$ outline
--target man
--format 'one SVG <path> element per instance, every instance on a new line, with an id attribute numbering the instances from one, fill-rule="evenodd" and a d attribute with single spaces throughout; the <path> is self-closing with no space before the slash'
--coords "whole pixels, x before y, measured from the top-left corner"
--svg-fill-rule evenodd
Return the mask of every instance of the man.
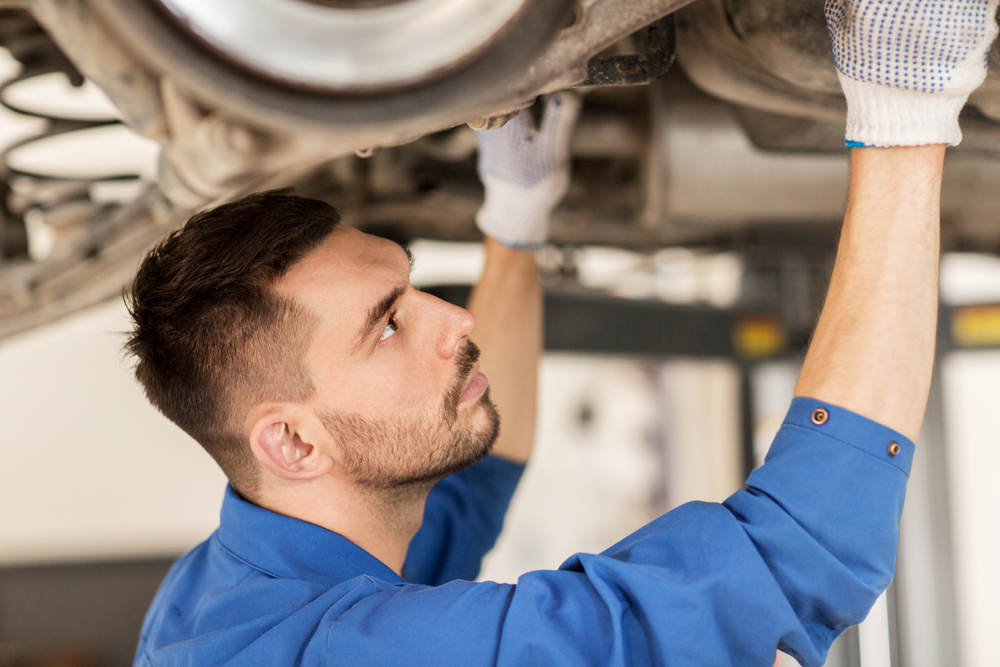
<path id="1" fill-rule="evenodd" d="M 533 437 L 535 369 L 540 348 L 540 291 L 530 246 L 544 239 L 545 220 L 565 186 L 565 153 L 572 102 L 556 98 L 537 132 L 526 119 L 481 139 L 481 169 L 488 197 L 477 221 L 487 234 L 487 265 L 466 312 L 411 288 L 405 252 L 396 245 L 337 225 L 333 211 L 318 203 L 268 192 L 198 215 L 151 254 L 138 273 L 131 304 L 136 326 L 129 347 L 138 357 L 137 374 L 153 403 L 206 447 L 230 478 L 218 532 L 180 559 L 163 583 L 143 626 L 136 665 L 646 665 L 770 665 L 778 647 L 807 665 L 822 665 L 829 644 L 849 625 L 860 621 L 892 577 L 905 483 L 926 400 L 933 358 L 937 289 L 939 190 L 945 144 L 959 142 L 958 110 L 984 75 L 984 54 L 995 34 L 996 4 L 954 1 L 941 7 L 927 3 L 827 3 L 831 37 L 849 105 L 847 142 L 853 146 L 850 199 L 830 290 L 786 420 L 763 466 L 724 505 L 693 503 L 668 513 L 600 555 L 577 554 L 556 571 L 529 572 L 514 585 L 470 582 L 495 538 Z M 500 437 L 490 395 L 506 421 Z"/>

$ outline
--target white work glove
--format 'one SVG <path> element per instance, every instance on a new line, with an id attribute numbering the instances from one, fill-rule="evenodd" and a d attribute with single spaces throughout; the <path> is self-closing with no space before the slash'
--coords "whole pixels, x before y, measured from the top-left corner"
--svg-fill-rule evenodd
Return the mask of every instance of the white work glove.
<path id="1" fill-rule="evenodd" d="M 546 242 L 550 215 L 568 190 L 570 171 L 569 141 L 580 106 L 579 96 L 565 91 L 547 96 L 545 110 L 539 127 L 535 128 L 530 113 L 524 110 L 500 129 L 476 132 L 479 151 L 478 171 L 485 189 L 485 201 L 475 217 L 481 231 L 509 247 L 537 249 Z"/>
<path id="2" fill-rule="evenodd" d="M 826 0 L 825 9 L 833 53 L 848 106 L 846 146 L 900 146 L 938 144 L 956 145 L 962 140 L 957 117 L 970 93 L 983 82 L 986 72 L 986 55 L 997 32 L 996 17 L 998 0 Z"/>

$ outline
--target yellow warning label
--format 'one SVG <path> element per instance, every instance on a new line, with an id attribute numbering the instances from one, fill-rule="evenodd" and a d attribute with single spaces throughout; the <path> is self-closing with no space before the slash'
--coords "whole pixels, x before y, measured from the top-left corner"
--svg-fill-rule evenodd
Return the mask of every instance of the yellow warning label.
<path id="1" fill-rule="evenodd" d="M 1000 304 L 992 305 L 968 306 L 957 308 L 952 311 L 951 327 L 953 340 L 956 345 L 962 347 L 972 347 L 995 346 L 1000 345 Z"/>
<path id="2" fill-rule="evenodd" d="M 784 352 L 786 344 L 786 336 L 783 328 L 777 320 L 756 316 L 741 317 L 735 323 L 733 333 L 733 342 L 736 355 L 746 358 L 770 358 L 778 356 Z"/>

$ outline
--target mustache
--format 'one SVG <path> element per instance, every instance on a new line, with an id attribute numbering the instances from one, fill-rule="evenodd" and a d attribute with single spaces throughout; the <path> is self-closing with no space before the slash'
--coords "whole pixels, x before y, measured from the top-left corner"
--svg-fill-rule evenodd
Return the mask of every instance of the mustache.
<path id="1" fill-rule="evenodd" d="M 458 370 L 458 375 L 463 381 L 467 381 L 471 373 L 479 359 L 481 354 L 480 348 L 470 340 L 462 350 L 458 353 L 456 363 Z"/>
<path id="2" fill-rule="evenodd" d="M 481 354 L 480 348 L 470 340 L 463 349 L 457 353 L 456 362 L 456 380 L 446 394 L 444 404 L 444 415 L 446 423 L 453 424 L 457 418 L 458 405 L 462 395 Z"/>

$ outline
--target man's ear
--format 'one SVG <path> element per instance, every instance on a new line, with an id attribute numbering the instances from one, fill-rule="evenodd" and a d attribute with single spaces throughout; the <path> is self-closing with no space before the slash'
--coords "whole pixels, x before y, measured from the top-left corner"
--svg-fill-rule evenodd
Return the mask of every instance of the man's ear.
<path id="1" fill-rule="evenodd" d="M 325 450 L 323 438 L 327 430 L 319 427 L 318 422 L 309 410 L 301 406 L 282 406 L 270 409 L 255 421 L 250 431 L 250 445 L 255 458 L 268 470 L 277 477 L 289 481 L 314 479 L 327 473 L 333 463 Z"/>

